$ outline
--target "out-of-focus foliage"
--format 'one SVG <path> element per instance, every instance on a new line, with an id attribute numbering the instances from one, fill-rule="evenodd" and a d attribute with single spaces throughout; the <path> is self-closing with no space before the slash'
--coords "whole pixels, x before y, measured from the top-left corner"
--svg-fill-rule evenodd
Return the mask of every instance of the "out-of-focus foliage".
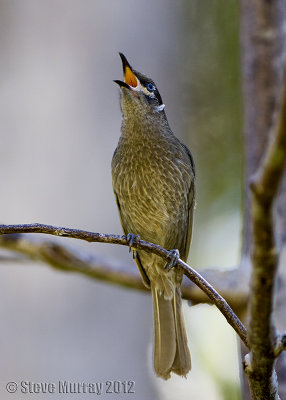
<path id="1" fill-rule="evenodd" d="M 221 207 L 231 209 L 240 205 L 241 149 L 242 124 L 241 105 L 238 6 L 236 1 L 204 1 L 197 0 L 182 2 L 182 38 L 180 50 L 183 55 L 182 72 L 180 76 L 183 96 L 183 106 L 182 117 L 189 143 L 195 155 L 198 173 L 199 197 L 201 214 L 208 220 L 208 207 L 222 197 Z M 189 18 L 183 18 L 186 14 Z"/>
<path id="2" fill-rule="evenodd" d="M 162 95 L 171 127 L 192 149 L 197 168 L 197 206 L 190 262 L 195 266 L 209 263 L 222 265 L 235 260 L 238 244 L 237 234 L 239 223 L 241 161 L 241 121 L 239 67 L 238 8 L 235 0 L 109 0 L 103 1 L 79 0 L 0 0 L 0 46 L 1 54 L 0 127 L 1 131 L 0 166 L 1 195 L 0 202 L 0 218 L 3 223 L 40 222 L 119 234 L 121 229 L 111 185 L 110 161 L 120 133 L 121 120 L 117 88 L 111 80 L 122 78 L 121 63 L 117 51 L 123 51 L 132 65 L 155 80 Z M 222 339 L 224 352 L 234 360 L 229 362 L 222 355 L 217 365 L 213 350 L 219 343 L 209 345 L 209 340 L 202 340 L 203 333 L 208 334 L 209 307 L 184 307 L 189 333 L 194 368 L 187 380 L 173 378 L 167 382 L 157 379 L 152 372 L 152 314 L 151 301 L 149 295 L 105 285 L 71 274 L 59 273 L 37 265 L 1 265 L 0 269 L 0 319 L 4 322 L 1 329 L 0 352 L 3 362 L 0 371 L 2 381 L 25 379 L 50 382 L 63 378 L 72 381 L 99 381 L 132 379 L 136 381 L 135 399 L 152 398 L 185 398 L 221 400 L 226 386 L 237 381 L 237 367 L 235 359 L 235 346 Z M 131 263 L 127 249 L 114 246 L 84 244 L 68 241 L 70 245 Z M 222 326 L 212 321 L 212 328 L 223 338 Z M 0 398 L 8 396 L 0 387 Z M 17 394 L 17 399 L 27 399 L 26 395 Z M 218 366 L 215 374 L 211 372 L 214 364 Z M 78 399 L 87 398 L 83 393 Z"/>
<path id="3" fill-rule="evenodd" d="M 181 1 L 181 41 L 176 56 L 178 74 L 180 83 L 180 93 L 182 97 L 180 114 L 181 130 L 194 155 L 197 169 L 197 204 L 193 245 L 191 253 L 196 264 L 235 264 L 238 259 L 241 199 L 242 155 L 242 116 L 240 66 L 238 5 L 236 1 L 202 1 Z M 207 253 L 212 256 L 203 258 Z"/>

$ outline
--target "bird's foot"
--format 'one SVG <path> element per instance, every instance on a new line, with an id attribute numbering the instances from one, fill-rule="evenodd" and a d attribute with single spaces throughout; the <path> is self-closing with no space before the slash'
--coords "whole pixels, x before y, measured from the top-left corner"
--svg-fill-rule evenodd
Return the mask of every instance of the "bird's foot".
<path id="1" fill-rule="evenodd" d="M 178 249 L 172 249 L 171 251 L 170 249 L 168 256 L 170 257 L 170 261 L 166 262 L 164 268 L 166 271 L 170 271 L 172 268 L 176 266 L 180 257 L 180 254 Z"/>
<path id="2" fill-rule="evenodd" d="M 140 235 L 136 235 L 129 233 L 128 234 L 126 237 L 126 240 L 129 246 L 129 254 L 132 250 L 132 255 L 133 259 L 136 258 L 136 254 L 137 254 L 136 250 L 132 249 L 132 246 L 134 242 L 134 240 L 140 240 Z"/>

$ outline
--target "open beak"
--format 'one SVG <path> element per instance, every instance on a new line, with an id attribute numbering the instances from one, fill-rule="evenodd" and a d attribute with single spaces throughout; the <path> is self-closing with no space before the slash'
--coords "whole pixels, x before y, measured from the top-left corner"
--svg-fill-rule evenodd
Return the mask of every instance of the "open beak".
<path id="1" fill-rule="evenodd" d="M 124 77 L 124 82 L 119 80 L 114 80 L 114 82 L 118 84 L 120 87 L 124 87 L 128 89 L 136 88 L 138 85 L 138 80 L 135 75 L 132 69 L 132 68 L 126 58 L 122 53 L 119 53 L 120 56 L 122 61 Z"/>

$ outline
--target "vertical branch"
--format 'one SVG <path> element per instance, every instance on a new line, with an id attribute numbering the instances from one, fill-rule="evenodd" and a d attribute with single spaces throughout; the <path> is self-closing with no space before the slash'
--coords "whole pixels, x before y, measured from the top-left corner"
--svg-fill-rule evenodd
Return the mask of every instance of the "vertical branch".
<path id="1" fill-rule="evenodd" d="M 249 337 L 251 352 L 251 363 L 249 374 L 251 391 L 255 394 L 254 398 L 263 398 L 268 392 L 268 398 L 278 399 L 278 388 L 274 381 L 276 375 L 274 370 L 276 334 L 272 316 L 275 281 L 278 263 L 278 253 L 275 242 L 274 223 L 272 215 L 273 205 L 284 170 L 286 159 L 286 88 L 284 83 L 284 89 L 282 106 L 277 125 L 260 170 L 256 175 L 251 184 L 253 194 L 251 204 L 252 228 L 253 236 L 252 263 L 253 267 L 249 303 L 250 318 L 249 327 Z"/>
<path id="2" fill-rule="evenodd" d="M 244 212 L 243 245 L 243 257 L 249 257 L 252 238 L 251 232 L 250 203 L 251 195 L 248 184 L 251 176 L 257 171 L 265 151 L 274 117 L 279 105 L 280 90 L 283 80 L 283 70 L 285 39 L 283 23 L 285 25 L 285 0 L 277 0 L 273 2 L 258 0 L 241 0 L 241 40 L 242 46 L 243 68 L 244 109 L 245 119 L 244 129 L 245 137 L 245 186 L 246 194 Z"/>
<path id="3" fill-rule="evenodd" d="M 276 376 L 273 368 L 274 362 L 273 348 L 274 334 L 272 325 L 273 283 L 277 267 L 277 254 L 274 241 L 274 235 L 278 233 L 273 228 L 272 212 L 273 198 L 276 192 L 281 172 L 272 188 L 272 175 L 267 176 L 269 169 L 264 166 L 269 165 L 275 166 L 275 160 L 279 159 L 279 150 L 276 155 L 269 150 L 266 156 L 263 168 L 253 181 L 252 188 L 252 195 L 248 183 L 260 165 L 268 143 L 271 142 L 271 129 L 279 108 L 284 69 L 284 54 L 285 40 L 284 27 L 286 19 L 286 5 L 285 0 L 278 0 L 274 2 L 258 0 L 241 0 L 241 36 L 243 56 L 243 71 L 245 118 L 245 186 L 246 192 L 243 237 L 243 259 L 249 259 L 251 248 L 252 252 L 253 273 L 251 287 L 249 337 L 253 351 L 251 354 L 250 367 L 248 371 L 252 398 L 257 399 L 278 399 Z M 285 373 L 278 378 L 285 381 Z M 280 120 L 279 127 L 283 126 L 284 122 Z M 245 390 L 244 399 L 249 398 Z M 285 300 L 281 307 L 286 307 Z M 269 184 L 272 189 L 268 192 Z M 279 129 L 274 132 L 278 135 Z M 274 220 L 278 218 L 275 213 Z"/>

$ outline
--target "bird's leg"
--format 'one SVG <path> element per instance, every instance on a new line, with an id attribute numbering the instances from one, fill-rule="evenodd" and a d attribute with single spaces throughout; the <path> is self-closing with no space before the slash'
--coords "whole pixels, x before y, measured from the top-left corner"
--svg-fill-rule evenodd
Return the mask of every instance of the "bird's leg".
<path id="1" fill-rule="evenodd" d="M 132 246 L 134 242 L 135 239 L 140 240 L 140 235 L 133 235 L 135 234 L 128 233 L 126 237 L 126 240 L 129 246 L 129 254 L 132 250 L 132 256 L 134 260 L 136 256 L 136 250 L 132 249 Z"/>
<path id="2" fill-rule="evenodd" d="M 166 262 L 164 268 L 166 271 L 170 271 L 172 268 L 176 266 L 180 257 L 180 254 L 178 249 L 172 249 L 171 251 L 170 249 L 168 256 L 171 258 L 170 261 Z"/>

